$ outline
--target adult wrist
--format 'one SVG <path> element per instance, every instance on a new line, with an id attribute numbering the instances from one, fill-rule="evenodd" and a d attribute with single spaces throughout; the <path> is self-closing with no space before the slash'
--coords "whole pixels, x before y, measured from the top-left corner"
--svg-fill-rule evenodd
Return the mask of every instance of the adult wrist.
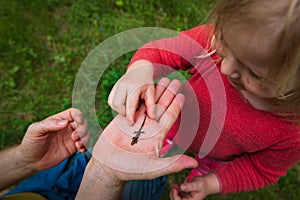
<path id="1" fill-rule="evenodd" d="M 25 162 L 22 157 L 23 153 L 20 150 L 20 145 L 18 146 L 10 147 L 10 148 L 2 150 L 0 154 L 0 159 L 2 163 L 0 167 L 0 190 L 2 190 L 18 182 L 23 179 L 27 178 L 35 173 L 35 171 L 28 162 Z"/>
<path id="2" fill-rule="evenodd" d="M 21 169 L 28 174 L 31 175 L 37 172 L 38 170 L 34 168 L 34 160 L 30 157 L 26 156 L 28 155 L 25 148 L 24 150 L 22 147 L 22 145 L 17 145 L 19 146 L 16 146 L 13 153 L 16 159 L 15 160 L 15 167 L 17 167 Z"/>
<path id="3" fill-rule="evenodd" d="M 90 169 L 89 169 L 92 175 L 95 174 L 100 174 L 101 178 L 106 181 L 104 182 L 108 184 L 106 185 L 122 186 L 125 182 L 126 181 L 122 181 L 116 174 L 118 174 L 110 168 L 99 162 L 92 157 L 88 164 Z"/>
<path id="4" fill-rule="evenodd" d="M 100 199 L 111 200 L 119 199 L 121 195 L 124 188 L 125 182 L 121 181 L 119 178 L 114 175 L 112 170 L 107 167 L 103 166 L 103 165 L 92 158 L 89 162 L 85 170 L 83 178 L 75 200 L 89 199 L 90 200 L 97 200 L 101 197 Z"/>

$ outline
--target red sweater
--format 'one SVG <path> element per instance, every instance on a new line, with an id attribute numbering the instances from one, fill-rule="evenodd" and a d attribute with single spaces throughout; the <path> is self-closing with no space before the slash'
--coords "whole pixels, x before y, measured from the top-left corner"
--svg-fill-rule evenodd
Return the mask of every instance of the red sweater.
<path id="1" fill-rule="evenodd" d="M 198 57 L 204 53 L 202 49 L 196 46 L 200 45 L 207 50 L 210 46 L 210 39 L 212 35 L 213 26 L 199 26 L 181 33 L 177 37 L 159 40 L 148 43 L 138 50 L 132 59 L 131 63 L 137 60 L 144 59 L 148 60 L 155 64 L 155 74 L 160 76 L 164 72 L 160 64 L 166 65 L 176 69 L 190 70 L 191 77 L 185 87 L 185 89 L 191 91 L 196 97 L 196 101 L 187 94 L 185 105 L 188 114 L 183 117 L 187 119 L 176 120 L 175 127 L 181 127 L 175 138 L 176 143 L 180 146 L 196 153 L 200 152 L 216 160 L 227 162 L 223 166 L 214 170 L 214 172 L 217 176 L 221 185 L 221 193 L 235 192 L 253 190 L 277 182 L 280 176 L 284 176 L 289 168 L 295 164 L 300 160 L 300 129 L 293 123 L 287 121 L 280 117 L 273 114 L 255 109 L 242 97 L 238 90 L 232 87 L 226 77 L 219 72 L 221 62 L 216 62 L 217 70 L 212 70 L 213 67 L 210 62 Z M 206 148 L 210 140 L 203 142 L 206 135 L 208 134 L 212 135 L 220 132 L 218 139 L 212 149 Z M 221 81 L 216 83 L 211 91 L 211 85 L 215 79 L 219 79 L 216 75 L 212 76 L 217 71 Z M 214 60 L 220 59 L 215 52 L 211 57 Z M 193 39 L 196 43 L 188 41 L 186 36 Z M 207 82 L 210 76 L 213 77 L 210 83 Z M 212 110 L 218 112 L 212 117 Z M 197 132 L 189 131 L 193 129 Z M 213 91 L 217 91 L 212 95 Z M 196 119 L 200 116 L 200 120 Z M 205 142 L 206 146 L 202 146 Z"/>

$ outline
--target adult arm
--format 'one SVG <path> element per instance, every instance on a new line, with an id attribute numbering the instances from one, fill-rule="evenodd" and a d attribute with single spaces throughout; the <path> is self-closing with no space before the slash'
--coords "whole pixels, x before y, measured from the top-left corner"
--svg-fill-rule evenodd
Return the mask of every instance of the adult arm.
<path id="1" fill-rule="evenodd" d="M 19 145 L 17 146 L 11 147 L 0 151 L 0 158 L 1 162 L 0 169 L 0 180 L 1 178 L 0 185 L 0 191 L 21 180 L 29 176 L 34 174 L 36 172 L 28 163 L 23 160 Z"/>
<path id="2" fill-rule="evenodd" d="M 175 95 L 179 89 L 180 81 L 173 81 L 169 84 L 158 84 L 156 91 L 156 98 L 158 107 L 156 115 L 157 121 L 146 117 L 146 121 L 142 131 L 146 132 L 141 135 L 137 144 L 131 145 L 131 143 L 134 131 L 138 130 L 145 116 L 145 105 L 141 106 L 136 115 L 136 122 L 133 126 L 129 126 L 125 117 L 121 115 L 116 116 L 113 120 L 102 133 L 97 142 L 94 148 L 92 158 L 87 167 L 79 190 L 76 199 L 87 199 L 91 200 L 96 199 L 118 199 L 124 185 L 126 181 L 130 180 L 151 179 L 168 174 L 181 171 L 182 169 L 196 167 L 198 163 L 192 158 L 185 155 L 177 155 L 172 157 L 162 158 L 159 157 L 159 150 L 161 149 L 163 140 L 166 134 L 178 116 L 184 100 L 184 96 L 180 94 Z"/>
<path id="3" fill-rule="evenodd" d="M 21 144 L 15 146 L 4 150 L 0 152 L 0 158 L 1 162 L 0 167 L 0 190 L 2 190 L 13 184 L 14 184 L 23 179 L 34 174 L 35 172 L 53 167 L 61 162 L 78 150 L 82 152 L 86 151 L 87 146 L 89 139 L 88 125 L 82 114 L 79 110 L 72 108 L 47 118 L 42 121 L 34 123 L 28 128 Z"/>

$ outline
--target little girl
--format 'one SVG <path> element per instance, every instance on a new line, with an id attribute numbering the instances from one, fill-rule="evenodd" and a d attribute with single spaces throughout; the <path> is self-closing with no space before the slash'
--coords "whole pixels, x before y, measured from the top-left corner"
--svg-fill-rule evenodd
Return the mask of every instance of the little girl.
<path id="1" fill-rule="evenodd" d="M 158 75 L 165 75 L 162 65 L 171 67 L 175 69 L 189 70 L 191 76 L 188 82 L 189 87 L 196 96 L 200 119 L 197 123 L 197 132 L 195 136 L 187 130 L 180 131 L 180 126 L 185 126 L 186 121 L 192 122 L 195 111 L 191 110 L 191 118 L 180 123 L 176 122 L 172 130 L 169 134 L 169 142 L 177 134 L 174 140 L 176 144 L 195 153 L 199 163 L 198 169 L 193 169 L 186 182 L 174 187 L 170 194 L 172 199 L 202 199 L 212 193 L 230 193 L 253 190 L 270 185 L 286 174 L 289 168 L 300 160 L 300 77 L 300 0 L 218 0 L 211 14 L 212 24 L 199 26 L 181 33 L 177 37 L 158 40 L 147 44 L 137 51 L 133 58 L 125 75 L 116 83 L 109 97 L 109 103 L 111 107 L 121 114 L 126 115 L 131 123 L 134 123 L 135 109 L 139 99 L 144 99 L 147 107 L 147 113 L 151 118 L 155 118 L 155 111 L 152 106 L 155 105 L 153 79 Z M 204 60 L 209 57 L 214 60 L 218 71 L 221 75 L 223 83 L 214 87 L 224 87 L 226 94 L 226 110 L 224 124 L 220 129 L 221 133 L 213 148 L 207 152 L 200 151 L 212 119 L 212 104 L 216 104 L 216 99 L 211 99 L 210 90 L 206 82 L 213 66 L 207 64 Z M 206 50 L 206 54 L 200 49 L 186 40 L 186 36 L 192 39 Z M 190 107 L 193 102 L 187 97 L 184 107 Z M 192 142 L 188 142 L 187 138 L 192 138 Z"/>

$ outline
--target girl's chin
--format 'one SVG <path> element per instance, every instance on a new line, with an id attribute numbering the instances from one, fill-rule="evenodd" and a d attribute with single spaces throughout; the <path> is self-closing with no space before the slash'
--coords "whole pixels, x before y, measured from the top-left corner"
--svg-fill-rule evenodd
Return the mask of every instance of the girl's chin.
<path id="1" fill-rule="evenodd" d="M 275 109 L 272 105 L 271 106 L 267 100 L 267 98 L 261 97 L 259 97 L 246 90 L 241 90 L 241 92 L 242 96 L 246 99 L 249 104 L 256 109 L 259 110 L 270 112 L 274 112 L 275 110 Z"/>
<path id="2" fill-rule="evenodd" d="M 244 85 L 239 83 L 232 80 L 231 81 L 229 77 L 228 80 L 231 85 L 231 86 L 240 91 L 243 91 L 248 93 L 253 96 L 255 96 L 259 98 L 265 99 L 269 99 L 276 98 L 276 95 L 274 94 L 270 94 L 267 92 L 262 92 L 258 93 L 247 89 L 248 88 L 244 87 Z"/>

